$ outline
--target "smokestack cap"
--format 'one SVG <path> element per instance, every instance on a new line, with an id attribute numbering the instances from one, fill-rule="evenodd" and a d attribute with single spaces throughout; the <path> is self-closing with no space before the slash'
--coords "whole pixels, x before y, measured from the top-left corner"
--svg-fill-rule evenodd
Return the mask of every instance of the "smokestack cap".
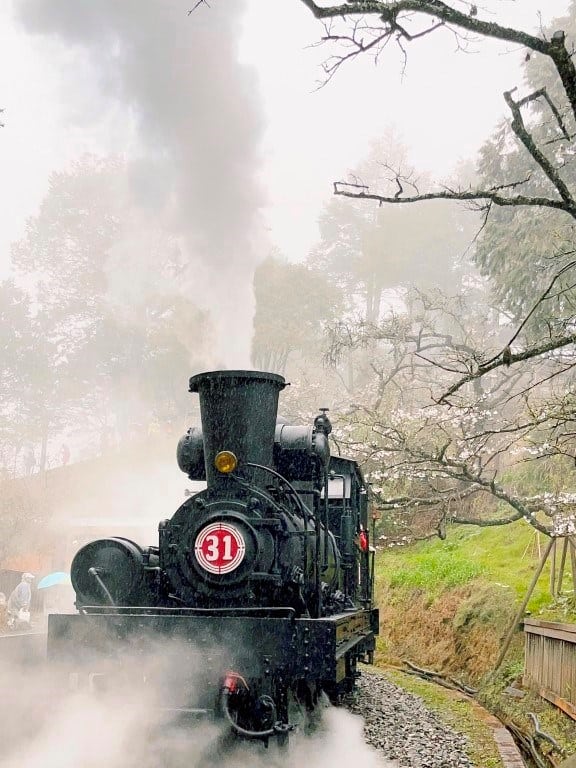
<path id="1" fill-rule="evenodd" d="M 189 391 L 199 393 L 206 477 L 209 489 L 230 482 L 230 478 L 217 471 L 214 463 L 217 454 L 224 451 L 233 453 L 241 464 L 258 464 L 271 468 L 273 461 L 273 450 L 279 393 L 286 385 L 284 377 L 273 373 L 250 370 L 220 370 L 195 375 L 190 380 Z M 264 483 L 264 478 L 254 476 L 258 483 Z"/>
<path id="2" fill-rule="evenodd" d="M 280 375 L 272 373 L 258 371 L 244 370 L 221 370 L 198 374 L 190 378 L 189 383 L 189 392 L 199 392 L 200 385 L 210 382 L 219 382 L 224 380 L 253 381 L 261 380 L 270 382 L 276 384 L 279 390 L 283 389 L 286 385 L 285 379 Z"/>

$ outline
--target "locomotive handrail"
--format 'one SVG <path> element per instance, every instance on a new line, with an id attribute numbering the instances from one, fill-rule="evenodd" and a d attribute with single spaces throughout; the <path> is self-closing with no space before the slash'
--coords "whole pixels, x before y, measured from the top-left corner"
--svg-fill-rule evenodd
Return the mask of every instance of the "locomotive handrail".
<path id="1" fill-rule="evenodd" d="M 110 606 L 115 606 L 115 602 L 105 583 L 101 578 L 98 572 L 98 568 L 92 567 L 88 569 L 88 573 L 93 577 L 99 586 L 109 602 Z"/>
<path id="2" fill-rule="evenodd" d="M 321 537 L 322 533 L 321 528 L 322 524 L 320 511 L 318 507 L 317 499 L 315 497 L 314 509 L 315 515 L 315 537 L 316 539 L 314 572 L 315 570 L 315 580 L 316 603 L 315 607 L 316 613 L 316 618 L 322 617 L 322 600 L 321 577 Z"/>
<path id="3" fill-rule="evenodd" d="M 295 618 L 296 612 L 294 608 L 288 606 L 284 607 L 214 608 L 159 607 L 149 606 L 82 606 L 82 610 L 89 614 L 96 615 L 106 615 L 111 613 L 119 615 L 153 615 L 157 614 L 173 616 L 200 616 L 205 615 L 210 616 L 219 615 L 232 616 L 253 617 Z"/>
<path id="4" fill-rule="evenodd" d="M 329 530 L 329 508 L 328 485 L 328 476 L 326 472 L 324 472 L 324 543 L 324 555 L 322 567 L 322 571 L 325 572 L 328 568 L 328 552 Z"/>

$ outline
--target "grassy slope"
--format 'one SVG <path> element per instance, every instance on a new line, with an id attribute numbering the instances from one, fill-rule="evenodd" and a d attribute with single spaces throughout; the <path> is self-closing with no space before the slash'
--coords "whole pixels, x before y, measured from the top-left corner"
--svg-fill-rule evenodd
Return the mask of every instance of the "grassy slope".
<path id="1" fill-rule="evenodd" d="M 429 664 L 466 677 L 475 682 L 493 667 L 503 638 L 538 566 L 544 540 L 539 542 L 535 531 L 523 521 L 509 526 L 496 528 L 480 528 L 473 526 L 457 526 L 450 530 L 445 541 L 434 539 L 403 548 L 388 549 L 380 552 L 377 558 L 377 598 L 381 607 L 383 630 L 379 646 L 380 660 L 392 661 L 407 655 L 414 663 Z M 549 566 L 547 566 L 537 584 L 528 607 L 531 613 L 536 614 L 549 604 Z M 521 637 L 517 637 L 509 659 L 517 664 L 521 659 Z"/>
<path id="2" fill-rule="evenodd" d="M 434 540 L 418 543 L 409 547 L 384 550 L 377 554 L 377 597 L 381 612 L 381 636 L 378 643 L 377 662 L 395 664 L 406 658 L 419 665 L 461 677 L 481 687 L 481 700 L 493 710 L 506 712 L 518 722 L 528 725 L 524 710 L 537 711 L 543 727 L 560 739 L 572 753 L 576 748 L 576 724 L 535 696 L 528 696 L 524 702 L 502 696 L 502 688 L 521 677 L 523 662 L 523 635 L 518 632 L 498 676 L 490 674 L 505 634 L 532 579 L 546 541 L 524 522 L 501 528 L 454 527 L 450 530 L 446 541 Z M 548 563 L 537 584 L 528 606 L 531 615 L 576 622 L 576 616 L 568 611 L 568 600 L 553 602 L 550 596 L 550 567 Z M 565 577 L 564 592 L 569 594 L 573 584 Z"/>
<path id="3" fill-rule="evenodd" d="M 525 522 L 521 521 L 511 525 L 496 528 L 479 528 L 475 526 L 456 526 L 449 531 L 447 540 L 441 541 L 437 539 L 418 543 L 408 548 L 398 548 L 382 552 L 377 559 L 377 574 L 384 584 L 392 576 L 394 587 L 404 583 L 408 586 L 423 587 L 432 592 L 468 583 L 474 578 L 510 588 L 519 601 L 524 596 L 540 559 L 540 554 L 548 541 Z M 548 579 L 550 571 L 548 564 L 538 582 L 528 607 L 529 611 L 536 612 L 550 602 Z"/>

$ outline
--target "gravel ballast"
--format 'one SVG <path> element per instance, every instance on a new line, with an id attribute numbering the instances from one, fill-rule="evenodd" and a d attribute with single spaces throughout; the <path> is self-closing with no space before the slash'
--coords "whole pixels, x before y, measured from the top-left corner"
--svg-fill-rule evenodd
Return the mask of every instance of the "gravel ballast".
<path id="1" fill-rule="evenodd" d="M 346 700 L 347 708 L 364 719 L 366 741 L 399 767 L 416 768 L 475 768 L 466 753 L 467 738 L 455 732 L 442 722 L 438 716 L 426 707 L 420 698 L 400 688 L 378 674 L 362 674 L 357 684 L 357 692 Z"/>

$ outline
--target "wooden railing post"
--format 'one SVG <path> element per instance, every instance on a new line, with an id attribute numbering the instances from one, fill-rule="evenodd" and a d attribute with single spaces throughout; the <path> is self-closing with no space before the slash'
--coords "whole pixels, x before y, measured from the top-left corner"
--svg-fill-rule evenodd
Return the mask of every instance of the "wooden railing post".
<path id="1" fill-rule="evenodd" d="M 508 632 L 494 668 L 495 671 L 499 669 L 511 643 L 514 632 L 520 620 L 523 616 L 528 603 L 550 553 L 555 542 L 555 538 L 550 538 L 542 557 L 525 596 L 511 625 Z"/>
<path id="2" fill-rule="evenodd" d="M 556 596 L 559 596 L 562 592 L 563 581 L 567 554 L 570 543 L 568 538 L 564 536 L 559 570 L 557 584 Z"/>

